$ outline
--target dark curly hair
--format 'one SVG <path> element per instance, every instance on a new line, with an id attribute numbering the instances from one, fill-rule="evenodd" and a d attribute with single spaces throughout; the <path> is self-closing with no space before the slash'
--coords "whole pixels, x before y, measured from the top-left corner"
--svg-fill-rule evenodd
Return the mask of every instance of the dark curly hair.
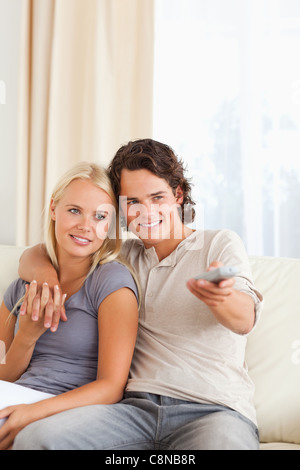
<path id="1" fill-rule="evenodd" d="M 141 140 L 131 141 L 118 150 L 109 167 L 109 174 L 117 201 L 120 194 L 120 183 L 122 170 L 126 169 L 131 171 L 145 169 L 157 176 L 166 180 L 175 195 L 178 186 L 183 190 L 183 201 L 180 212 L 181 219 L 183 223 L 189 223 L 193 221 L 195 216 L 195 211 L 193 207 L 195 204 L 191 197 L 191 186 L 190 182 L 184 175 L 185 171 L 183 163 L 169 146 L 151 139 L 139 139 Z"/>

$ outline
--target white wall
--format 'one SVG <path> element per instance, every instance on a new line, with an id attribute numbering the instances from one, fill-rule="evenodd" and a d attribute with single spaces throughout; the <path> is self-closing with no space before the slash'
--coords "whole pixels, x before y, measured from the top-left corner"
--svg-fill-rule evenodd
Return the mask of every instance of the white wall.
<path id="1" fill-rule="evenodd" d="M 1 206 L 0 225 L 0 244 L 15 244 L 16 192 L 16 147 L 18 83 L 18 69 L 20 30 L 20 13 L 22 0 L 0 0 L 0 202 Z"/>

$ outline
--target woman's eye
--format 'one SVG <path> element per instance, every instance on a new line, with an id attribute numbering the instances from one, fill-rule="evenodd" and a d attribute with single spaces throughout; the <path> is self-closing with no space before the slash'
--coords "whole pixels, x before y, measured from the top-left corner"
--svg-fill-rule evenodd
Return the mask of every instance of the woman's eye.
<path id="1" fill-rule="evenodd" d="M 95 216 L 98 221 L 104 220 L 106 218 L 106 214 L 98 213 L 99 214 L 95 214 L 97 215 Z"/>
<path id="2" fill-rule="evenodd" d="M 79 209 L 73 208 L 69 210 L 70 213 L 75 214 L 79 214 Z"/>

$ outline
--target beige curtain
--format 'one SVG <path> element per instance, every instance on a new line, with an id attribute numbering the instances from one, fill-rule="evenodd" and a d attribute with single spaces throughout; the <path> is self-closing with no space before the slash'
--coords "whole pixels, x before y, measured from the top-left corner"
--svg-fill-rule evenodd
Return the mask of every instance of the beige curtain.
<path id="1" fill-rule="evenodd" d="M 94 161 L 106 166 L 120 145 L 129 140 L 152 135 L 153 50 L 154 46 L 154 0 L 23 0 L 19 111 L 17 223 L 17 244 L 37 244 L 42 238 L 42 212 L 57 178 L 74 163 L 81 160 Z"/>

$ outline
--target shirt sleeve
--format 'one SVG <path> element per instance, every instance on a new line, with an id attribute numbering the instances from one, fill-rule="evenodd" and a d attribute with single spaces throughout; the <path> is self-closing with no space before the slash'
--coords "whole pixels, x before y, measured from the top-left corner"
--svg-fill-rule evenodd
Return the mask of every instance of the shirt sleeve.
<path id="1" fill-rule="evenodd" d="M 21 279 L 17 279 L 11 283 L 4 294 L 3 299 L 5 305 L 9 311 L 12 311 L 15 306 L 19 301 L 25 294 L 25 288 L 26 282 Z M 14 313 L 15 317 L 16 315 L 17 317 L 19 308 Z"/>
<path id="2" fill-rule="evenodd" d="M 98 311 L 100 305 L 105 298 L 112 293 L 122 288 L 128 288 L 133 291 L 138 301 L 138 290 L 134 279 L 127 267 L 118 262 L 111 262 L 100 266 L 100 267 L 93 275 L 90 287 L 90 297 L 94 307 Z"/>
<path id="3" fill-rule="evenodd" d="M 209 264 L 214 261 L 220 261 L 225 265 L 238 267 L 239 272 L 235 279 L 235 283 L 234 288 L 249 295 L 254 300 L 256 316 L 255 325 L 259 319 L 263 304 L 263 296 L 256 288 L 253 281 L 249 259 L 243 243 L 241 239 L 234 231 L 228 230 L 221 230 L 215 238 L 211 246 L 209 254 Z"/>

